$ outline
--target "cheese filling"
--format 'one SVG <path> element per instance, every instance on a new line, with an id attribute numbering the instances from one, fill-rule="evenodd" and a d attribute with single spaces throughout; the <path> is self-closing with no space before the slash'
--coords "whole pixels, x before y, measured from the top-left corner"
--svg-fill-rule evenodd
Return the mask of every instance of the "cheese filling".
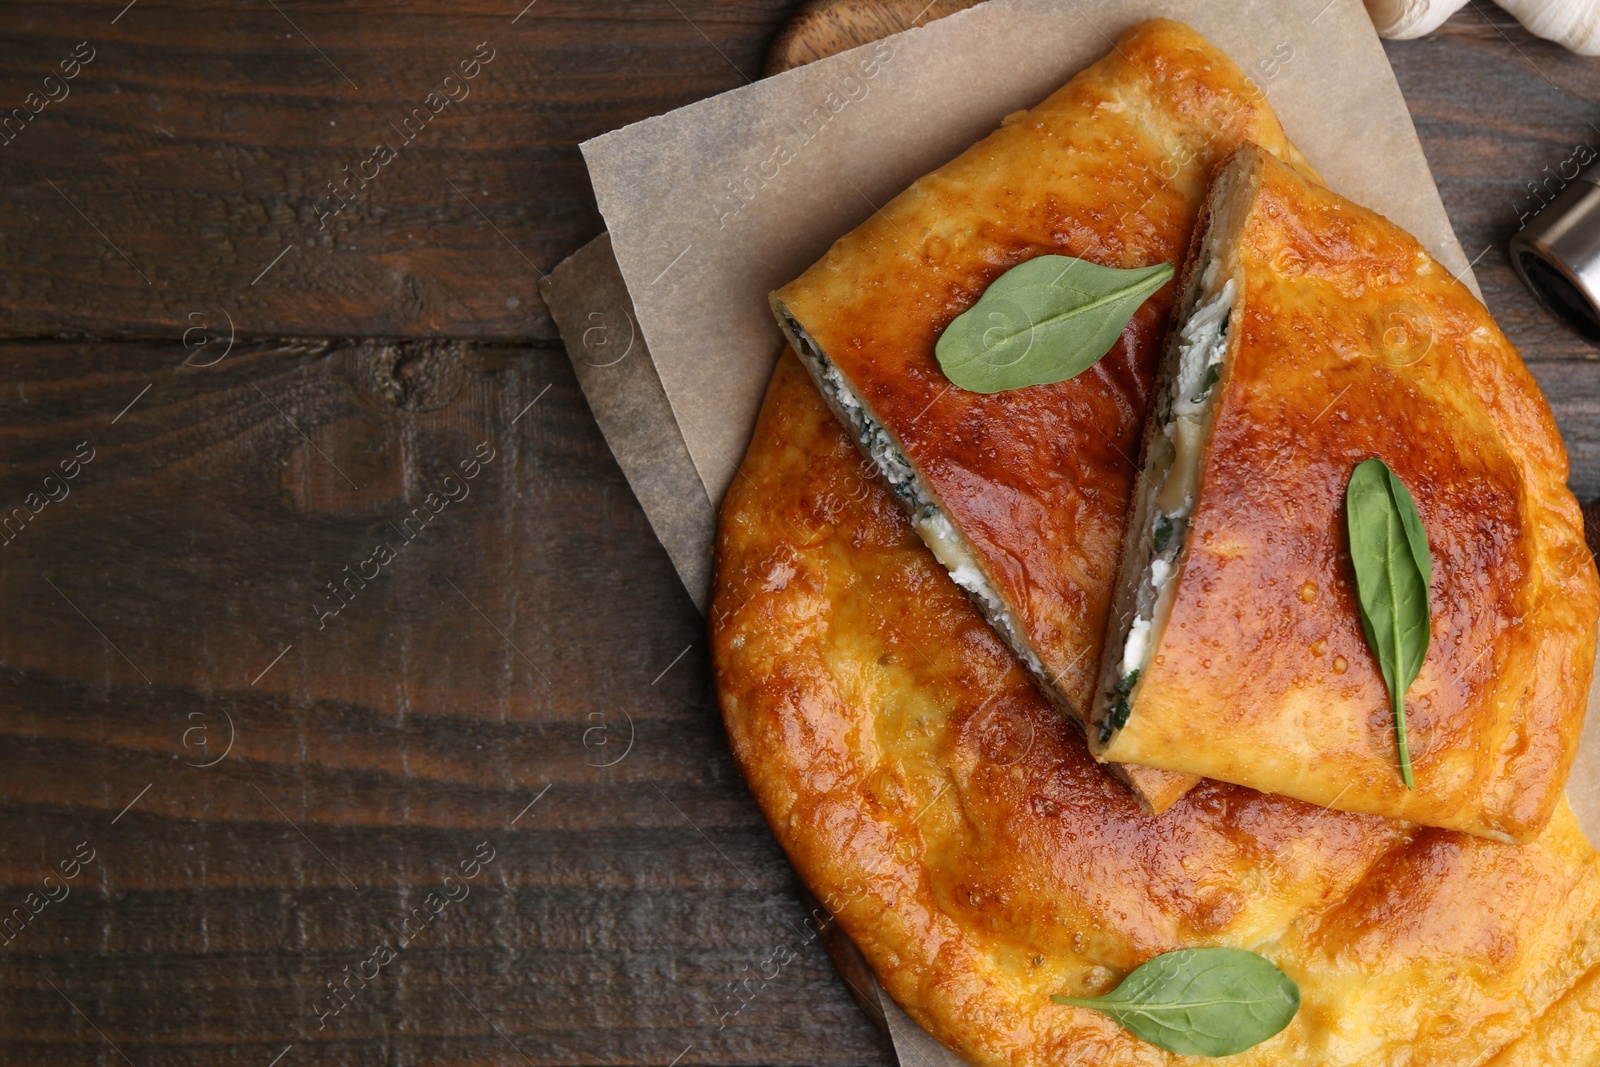
<path id="1" fill-rule="evenodd" d="M 1135 594 L 1133 614 L 1121 650 L 1120 664 L 1099 731 L 1102 744 L 1127 723 L 1130 711 L 1130 696 L 1156 645 L 1170 609 L 1198 484 L 1200 460 L 1215 401 L 1223 391 L 1216 387 L 1226 372 L 1227 331 L 1236 293 L 1234 278 L 1223 278 L 1219 259 L 1208 262 L 1200 281 L 1202 295 L 1175 338 L 1177 368 L 1157 406 L 1158 430 L 1152 435 L 1141 490 L 1144 496 L 1133 511 L 1147 523 L 1138 543 L 1147 560 Z"/>
<path id="2" fill-rule="evenodd" d="M 784 319 L 832 409 L 839 415 L 910 516 L 914 529 L 960 588 L 968 593 L 988 621 L 1013 651 L 1040 679 L 1048 680 L 1044 667 L 1023 634 L 1022 627 L 980 566 L 970 545 L 945 514 L 935 497 L 885 427 L 867 410 L 854 388 L 797 321 L 785 313 Z"/>

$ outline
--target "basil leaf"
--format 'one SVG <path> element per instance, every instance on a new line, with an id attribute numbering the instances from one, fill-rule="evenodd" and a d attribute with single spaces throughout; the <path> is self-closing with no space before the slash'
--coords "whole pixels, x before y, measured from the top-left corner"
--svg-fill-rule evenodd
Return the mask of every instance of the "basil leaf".
<path id="1" fill-rule="evenodd" d="M 1094 364 L 1110 350 L 1139 307 L 1174 275 L 1169 263 L 1134 269 L 1111 268 L 1066 256 L 1044 255 L 1021 263 L 994 280 L 975 304 L 951 322 L 937 341 L 935 354 L 946 376 L 957 386 L 980 394 L 1068 380 Z"/>
<path id="2" fill-rule="evenodd" d="M 1053 1002 L 1099 1010 L 1141 1039 L 1174 1054 L 1220 1057 L 1244 1051 L 1282 1031 L 1294 1017 L 1299 1008 L 1299 990 L 1295 982 L 1262 956 L 1243 950 L 1221 947 L 1173 951 L 1156 957 L 1132 971 L 1113 992 L 1100 997 L 1052 997 Z"/>
<path id="3" fill-rule="evenodd" d="M 1430 600 L 1431 564 L 1427 539 L 1413 499 L 1406 486 L 1382 460 L 1372 457 L 1354 468 L 1347 487 L 1346 502 L 1351 559 L 1354 566 L 1361 621 L 1366 639 L 1379 663 L 1393 709 L 1401 774 L 1407 789 L 1415 789 L 1404 709 L 1404 695 L 1420 670 L 1431 640 Z"/>

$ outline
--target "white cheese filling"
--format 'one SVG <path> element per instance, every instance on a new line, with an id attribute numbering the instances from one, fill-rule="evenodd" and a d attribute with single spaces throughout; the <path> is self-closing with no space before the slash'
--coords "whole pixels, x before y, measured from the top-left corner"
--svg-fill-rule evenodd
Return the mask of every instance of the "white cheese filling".
<path id="1" fill-rule="evenodd" d="M 914 528 L 957 585 L 969 594 L 990 623 L 1027 667 L 1048 684 L 1047 672 L 1025 637 L 1021 625 L 984 574 L 968 544 L 944 512 L 886 429 L 869 413 L 849 382 L 793 318 L 785 316 L 788 326 L 801 343 L 800 348 L 835 411 L 840 413 L 866 454 L 910 514 Z"/>
<path id="2" fill-rule="evenodd" d="M 1176 338 L 1178 367 L 1159 410 L 1165 421 L 1152 439 L 1144 489 L 1153 505 L 1143 510 L 1151 526 L 1139 543 L 1149 546 L 1149 557 L 1136 594 L 1134 618 L 1125 637 L 1113 704 L 1110 727 L 1117 730 L 1126 722 L 1126 699 L 1148 661 L 1170 606 L 1198 483 L 1200 457 L 1210 411 L 1221 391 L 1215 388 L 1225 367 L 1228 319 L 1236 298 L 1235 280 L 1219 278 L 1220 262 L 1212 259 L 1201 278 L 1202 291 L 1207 294 L 1185 321 Z"/>

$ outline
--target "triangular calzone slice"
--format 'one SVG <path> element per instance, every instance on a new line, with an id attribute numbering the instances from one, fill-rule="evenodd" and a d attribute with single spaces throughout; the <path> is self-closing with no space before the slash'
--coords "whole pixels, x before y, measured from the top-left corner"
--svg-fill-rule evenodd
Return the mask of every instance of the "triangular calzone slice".
<path id="1" fill-rule="evenodd" d="M 1228 58 L 1189 27 L 1155 19 L 1125 31 L 1113 50 L 1032 110 L 1008 116 L 1001 128 L 876 211 L 799 278 L 772 295 L 778 321 L 833 408 L 910 516 L 919 534 L 1011 648 L 1075 720 L 1084 723 L 1091 705 L 1125 515 L 1137 473 L 1134 461 L 1172 297 L 1169 285 L 1147 301 L 1103 360 L 1072 380 L 982 396 L 953 386 L 935 359 L 935 345 L 943 329 L 1008 268 L 1043 254 L 1068 255 L 1119 268 L 1183 261 L 1212 167 L 1248 138 L 1304 167 L 1263 96 Z M 1162 810 L 1196 781 L 1191 777 L 1131 766 L 1122 772 L 1149 808 Z"/>
<path id="2" fill-rule="evenodd" d="M 1578 506 L 1566 487 L 1567 459 L 1549 409 L 1530 374 L 1480 302 L 1400 228 L 1302 177 L 1252 145 L 1221 167 L 1213 183 L 1146 435 L 1144 470 L 1129 523 L 1091 737 L 1097 757 L 1208 776 L 1333 807 L 1519 841 L 1532 838 L 1555 810 L 1576 750 L 1594 657 L 1597 589 Z M 1405 701 L 1416 789 L 1400 779 L 1393 713 L 1379 665 L 1363 634 L 1346 526 L 1345 493 L 1353 468 L 1373 456 L 1385 461 L 1413 494 L 1431 553 L 1431 644 Z"/>

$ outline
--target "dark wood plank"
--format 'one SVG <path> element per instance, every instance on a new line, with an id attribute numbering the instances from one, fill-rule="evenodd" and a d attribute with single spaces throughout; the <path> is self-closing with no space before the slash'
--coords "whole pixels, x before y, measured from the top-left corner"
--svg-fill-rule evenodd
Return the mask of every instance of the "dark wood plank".
<path id="1" fill-rule="evenodd" d="M 1521 221 L 1557 192 L 1578 145 L 1600 158 L 1600 64 L 1532 36 L 1496 7 L 1476 0 L 1435 34 L 1422 40 L 1387 42 L 1385 47 L 1409 107 L 1453 227 L 1474 266 L 1489 308 L 1527 360 L 1594 359 L 1600 352 L 1542 309 L 1515 276 L 1505 248 Z"/>
<path id="2" fill-rule="evenodd" d="M 81 841 L 95 856 L 67 891 L 1 940 L 0 1059 L 9 1064 L 119 1062 L 108 1041 L 137 1064 L 265 1063 L 292 1042 L 286 1062 L 667 1063 L 693 1044 L 685 1063 L 883 1063 L 888 1053 L 808 935 L 795 881 L 731 764 L 710 689 L 702 625 L 588 417 L 563 352 L 480 345 L 240 345 L 215 367 L 185 368 L 179 345 L 40 342 L 5 347 L 9 386 L 1 400 L 0 502 L 41 506 L 0 550 L 0 731 L 7 756 L 0 782 L 0 905 L 8 916 Z M 399 925 L 483 841 L 496 857 L 343 1012 L 318 1022 L 330 981 L 400 938 Z M 379 541 L 396 555 L 336 616 L 320 620 L 325 583 L 369 557 Z M 734 989 L 782 944 L 797 955 L 737 1016 Z M 49 485 L 84 440 L 94 452 L 56 503 L 29 496 Z M 418 531 L 403 518 L 432 491 L 460 493 Z M 456 467 L 486 440 L 496 455 L 469 482 Z"/>
<path id="3" fill-rule="evenodd" d="M 765 49 L 789 3 L 784 0 L 585 3 L 580 0 L 346 2 L 213 5 L 189 0 L 140 0 L 112 24 L 120 5 L 70 0 L 57 4 L 10 4 L 0 11 L 0 110 L 20 107 L 85 39 L 95 56 L 66 87 L 70 93 L 18 128 L 0 151 L 1 329 L 8 335 L 169 336 L 187 328 L 189 313 L 222 307 L 252 336 L 447 336 L 552 341 L 557 336 L 535 289 L 538 274 L 602 228 L 576 145 L 587 138 L 738 85 L 758 74 Z M 485 41 L 493 56 L 472 81 L 449 89 L 464 98 L 409 131 L 404 122 Z M 361 169 L 381 141 L 400 151 L 391 162 L 364 166 L 375 178 L 325 225 L 321 220 L 338 202 L 328 187 Z"/>

